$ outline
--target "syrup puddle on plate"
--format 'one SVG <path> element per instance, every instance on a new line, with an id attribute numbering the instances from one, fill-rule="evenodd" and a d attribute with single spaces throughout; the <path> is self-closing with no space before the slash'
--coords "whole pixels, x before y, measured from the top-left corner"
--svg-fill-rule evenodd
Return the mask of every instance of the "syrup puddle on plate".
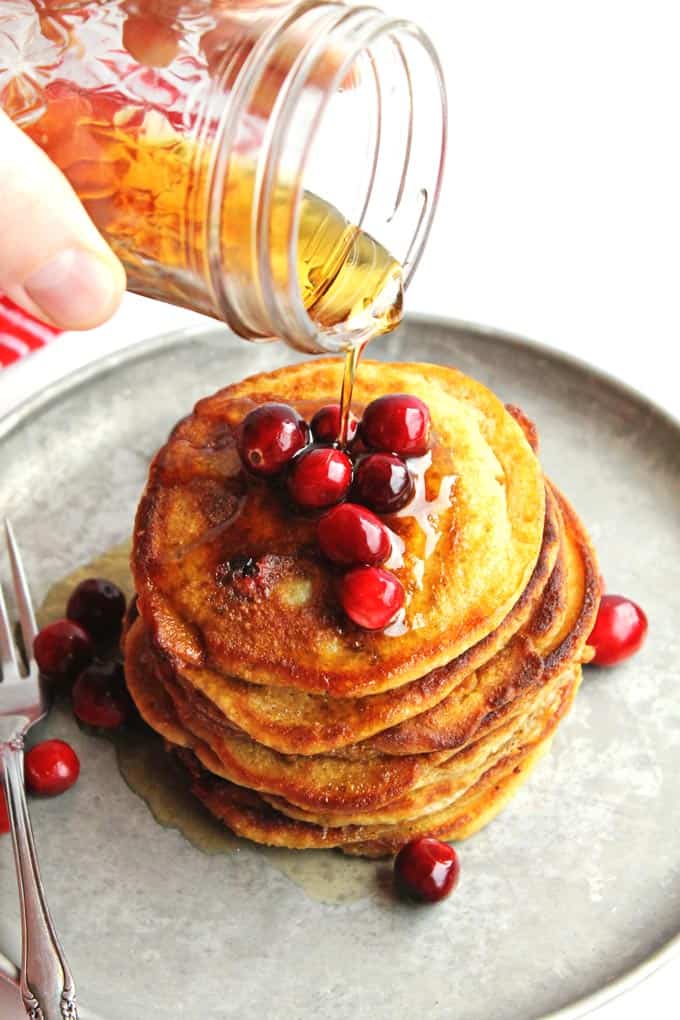
<path id="1" fill-rule="evenodd" d="M 342 855 L 340 851 L 299 851 L 258 846 L 238 838 L 213 818 L 191 794 L 183 771 L 164 750 L 161 739 L 140 724 L 126 729 L 113 738 L 119 770 L 128 787 L 145 802 L 154 818 L 161 826 L 178 830 L 197 850 L 210 855 L 229 854 L 246 849 L 259 854 L 275 869 L 304 891 L 310 898 L 329 905 L 339 905 L 360 900 L 379 890 L 381 868 L 376 862 Z M 79 582 L 89 577 L 107 578 L 119 585 L 129 598 L 133 592 L 129 567 L 130 541 L 116 546 L 78 569 L 51 587 L 37 614 L 40 626 L 63 616 L 70 593 Z"/>

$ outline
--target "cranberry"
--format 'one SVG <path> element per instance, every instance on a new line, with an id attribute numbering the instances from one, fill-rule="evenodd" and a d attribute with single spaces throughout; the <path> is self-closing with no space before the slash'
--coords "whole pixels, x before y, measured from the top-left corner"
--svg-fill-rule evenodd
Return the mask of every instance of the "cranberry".
<path id="1" fill-rule="evenodd" d="M 413 479 L 405 463 L 398 456 L 382 453 L 374 453 L 363 458 L 356 469 L 353 494 L 356 500 L 379 513 L 393 513 L 404 507 L 412 498 L 414 491 Z"/>
<path id="2" fill-rule="evenodd" d="M 25 757 L 25 776 L 27 788 L 33 793 L 45 796 L 55 796 L 64 792 L 74 785 L 80 773 L 80 763 L 77 755 L 70 745 L 61 740 L 53 739 L 36 745 L 28 751 Z"/>
<path id="3" fill-rule="evenodd" d="M 335 507 L 322 517 L 318 526 L 318 539 L 322 551 L 332 562 L 344 565 L 355 565 L 362 564 L 377 565 L 384 562 L 390 556 L 391 546 L 389 534 L 384 524 L 371 511 L 352 503 L 344 503 Z"/>
<path id="4" fill-rule="evenodd" d="M 640 649 L 647 634 L 648 624 L 646 615 L 636 603 L 622 596 L 612 594 L 603 596 L 596 621 L 588 642 L 595 649 L 594 664 L 602 666 L 614 665 L 630 657 Z"/>
<path id="5" fill-rule="evenodd" d="M 296 453 L 309 443 L 309 430 L 307 424 L 294 408 L 284 403 L 265 403 L 256 408 L 247 415 L 240 428 L 238 440 L 238 449 L 244 465 L 252 472 L 260 476 L 271 476 L 280 472 Z"/>
<path id="6" fill-rule="evenodd" d="M 291 465 L 288 477 L 288 487 L 291 497 L 300 508 L 309 510 L 326 508 L 341 501 L 346 495 L 352 480 L 352 464 L 346 453 L 332 447 L 313 446 L 300 454 Z"/>
<path id="7" fill-rule="evenodd" d="M 424 902 L 438 902 L 450 894 L 458 882 L 460 870 L 458 856 L 454 848 L 448 844 L 430 837 L 421 837 L 404 845 L 396 856 L 394 867 L 394 881 L 397 890 L 402 896 Z"/>
<path id="8" fill-rule="evenodd" d="M 114 729 L 122 725 L 131 713 L 131 702 L 124 684 L 122 666 L 118 663 L 95 663 L 84 670 L 76 680 L 73 690 L 73 712 L 79 720 L 88 725 L 104 729 Z"/>
<path id="9" fill-rule="evenodd" d="M 319 443 L 332 444 L 339 441 L 341 408 L 339 403 L 326 405 L 316 412 L 311 421 L 311 428 L 315 441 Z M 357 416 L 350 412 L 348 424 L 347 442 L 351 443 L 356 436 L 359 424 Z"/>
<path id="10" fill-rule="evenodd" d="M 0 835 L 9 833 L 11 828 L 7 803 L 4 788 L 0 785 Z"/>
<path id="11" fill-rule="evenodd" d="M 377 566 L 362 566 L 349 571 L 341 580 L 339 597 L 344 611 L 354 623 L 367 630 L 378 630 L 387 626 L 403 606 L 405 596 L 402 584 L 391 572 Z"/>
<path id="12" fill-rule="evenodd" d="M 41 672 L 54 678 L 65 679 L 73 678 L 92 661 L 94 654 L 93 642 L 87 632 L 76 622 L 66 619 L 62 619 L 46 626 L 37 635 L 34 642 L 34 655 Z"/>
<path id="13" fill-rule="evenodd" d="M 69 619 L 81 625 L 92 637 L 95 641 L 115 640 L 120 634 L 126 603 L 124 594 L 116 584 L 104 579 L 92 578 L 83 581 L 75 588 L 68 601 L 66 614 Z"/>
<path id="14" fill-rule="evenodd" d="M 394 394 L 379 398 L 368 405 L 364 412 L 361 424 L 362 436 L 368 447 L 405 456 L 421 456 L 427 452 L 431 425 L 430 413 L 426 404 L 415 396 L 404 394 Z"/>

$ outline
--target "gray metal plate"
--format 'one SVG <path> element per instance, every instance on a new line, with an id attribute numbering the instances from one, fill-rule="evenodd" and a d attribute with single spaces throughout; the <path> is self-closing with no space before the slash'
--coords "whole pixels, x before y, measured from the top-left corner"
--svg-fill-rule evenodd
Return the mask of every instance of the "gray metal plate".
<path id="1" fill-rule="evenodd" d="M 368 1020 L 419 1015 L 460 1020 L 531 1020 L 567 1006 L 564 1016 L 577 1016 L 647 970 L 664 957 L 680 926 L 680 428 L 648 402 L 580 364 L 509 337 L 453 324 L 413 319 L 391 337 L 374 343 L 373 357 L 454 363 L 526 410 L 539 424 L 545 468 L 573 500 L 595 537 L 609 589 L 629 593 L 647 609 L 652 629 L 642 655 L 612 672 L 590 671 L 574 710 L 558 734 L 553 751 L 498 820 L 461 848 L 462 878 L 454 897 L 436 909 L 414 909 L 394 901 L 378 880 L 376 864 L 362 862 L 364 895 L 333 906 L 319 901 L 261 851 L 251 846 L 219 857 L 202 854 L 175 831 L 161 828 L 119 776 L 110 744 L 81 733 L 65 712 L 52 717 L 45 728 L 74 742 L 84 767 L 79 785 L 64 798 L 32 804 L 47 888 L 85 1007 L 111 1020 L 189 1016 L 212 1020 L 250 1016 Z M 32 401 L 0 426 L 2 509 L 15 523 L 36 593 L 128 535 L 150 457 L 194 400 L 237 378 L 294 359 L 281 346 L 257 348 L 215 331 L 156 340 L 104 362 Z M 8 839 L 0 844 L 0 947 L 16 960 L 18 955 L 15 883 Z M 350 863 L 330 854 L 329 883 Z"/>

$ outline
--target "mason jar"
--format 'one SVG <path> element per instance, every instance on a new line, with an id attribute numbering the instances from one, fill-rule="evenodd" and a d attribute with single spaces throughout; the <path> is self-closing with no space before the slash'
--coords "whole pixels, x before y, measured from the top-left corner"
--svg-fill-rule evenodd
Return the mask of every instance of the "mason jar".
<path id="1" fill-rule="evenodd" d="M 249 0 L 4 0 L 0 7 L 0 105 L 48 154 L 66 175 L 91 217 L 124 264 L 130 290 L 219 318 L 250 341 L 280 338 L 304 352 L 338 351 L 393 327 L 401 314 L 402 297 L 423 251 L 440 190 L 446 138 L 446 101 L 441 69 L 432 44 L 417 26 L 369 7 L 335 2 L 253 2 Z"/>

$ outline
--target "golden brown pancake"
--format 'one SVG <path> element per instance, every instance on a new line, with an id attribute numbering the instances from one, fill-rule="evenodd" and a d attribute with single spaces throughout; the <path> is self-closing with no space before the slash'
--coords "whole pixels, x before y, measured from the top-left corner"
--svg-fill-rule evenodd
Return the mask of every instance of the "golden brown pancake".
<path id="1" fill-rule="evenodd" d="M 580 667 L 573 666 L 542 689 L 529 711 L 518 720 L 509 719 L 486 736 L 430 771 L 429 781 L 395 799 L 379 810 L 340 815 L 320 814 L 314 819 L 284 800 L 258 797 L 254 792 L 220 778 L 221 764 L 212 751 L 194 735 L 187 734 L 173 712 L 172 701 L 150 690 L 151 685 L 143 681 L 141 693 L 133 679 L 131 689 L 142 714 L 173 745 L 192 749 L 195 759 L 194 774 L 200 769 L 201 780 L 196 791 L 207 806 L 239 834 L 258 839 L 255 826 L 259 821 L 261 840 L 276 845 L 341 846 L 356 839 L 398 841 L 400 828 L 407 825 L 412 832 L 419 826 L 460 826 L 463 816 L 467 827 L 475 824 L 469 798 L 484 791 L 484 819 L 492 806 L 493 790 L 488 789 L 488 779 L 520 767 L 536 748 L 549 737 L 571 702 L 580 678 Z M 291 822 L 304 822 L 304 844 L 299 844 L 300 829 Z"/>
<path id="2" fill-rule="evenodd" d="M 448 840 L 465 839 L 490 821 L 527 777 L 530 770 L 548 749 L 552 735 L 560 720 L 571 704 L 580 680 L 580 675 L 566 685 L 558 705 L 546 723 L 540 736 L 496 763 L 463 795 L 446 807 L 417 819 L 394 825 L 369 825 L 325 827 L 290 818 L 269 805 L 258 794 L 220 779 L 203 768 L 193 756 L 183 758 L 193 775 L 192 790 L 209 810 L 238 835 L 264 844 L 301 849 L 340 847 L 346 852 L 375 857 L 388 855 L 410 840 L 425 834 Z"/>
<path id="3" fill-rule="evenodd" d="M 216 732 L 198 718 L 179 688 L 166 682 L 165 687 L 179 723 L 189 736 L 183 742 L 194 740 L 196 746 L 209 748 L 214 756 L 218 774 L 240 785 L 279 795 L 305 808 L 366 807 L 387 803 L 410 788 L 429 763 L 424 756 L 396 757 L 388 761 L 385 756 L 368 761 L 350 761 L 324 756 L 312 757 L 284 756 L 242 735 Z M 153 713 L 153 702 L 160 703 L 162 686 L 155 675 L 142 627 L 134 625 L 127 640 L 126 671 L 128 687 L 144 719 L 154 728 L 158 728 Z"/>
<path id="4" fill-rule="evenodd" d="M 593 621 L 594 601 L 591 594 L 597 582 L 597 568 L 579 522 L 560 497 L 560 503 L 571 516 L 563 530 L 562 547 L 543 598 L 526 630 L 483 666 L 473 671 L 437 706 L 362 744 L 343 757 L 283 755 L 216 721 L 215 716 L 198 710 L 187 689 L 160 671 L 182 724 L 214 750 L 221 763 L 223 777 L 265 793 L 277 794 L 304 808 L 346 809 L 352 796 L 352 805 L 375 806 L 392 800 L 399 792 L 424 781 L 424 771 L 449 751 L 462 746 L 495 723 L 502 708 L 515 702 L 525 692 L 559 674 L 569 661 L 580 661 Z M 145 646 L 145 675 L 159 671 L 151 649 Z M 392 760 L 395 754 L 403 758 L 399 762 Z M 140 639 L 144 624 L 139 621 Z"/>
<path id="5" fill-rule="evenodd" d="M 376 734 L 441 702 L 475 670 L 504 648 L 517 631 L 536 614 L 557 558 L 560 541 L 561 518 L 556 499 L 549 488 L 547 495 L 547 511 L 541 553 L 527 588 L 502 622 L 491 634 L 452 662 L 400 688 L 361 698 L 333 698 L 328 695 L 316 695 L 290 688 L 255 685 L 205 669 L 183 667 L 173 656 L 164 656 L 173 677 L 193 702 L 195 711 L 206 716 L 217 725 L 242 731 L 258 742 L 286 754 L 319 754 L 345 747 Z M 528 649 L 522 654 L 525 643 L 516 642 L 505 656 L 506 663 L 512 658 L 513 675 L 518 677 L 517 683 L 527 683 L 531 672 L 539 668 L 538 658 Z"/>
<path id="6" fill-rule="evenodd" d="M 160 650 L 189 666 L 204 667 L 254 683 L 343 696 L 377 693 L 414 681 L 462 654 L 497 628 L 524 592 L 539 557 L 544 527 L 545 491 L 540 466 L 520 426 L 490 391 L 455 370 L 433 365 L 363 363 L 355 389 L 356 411 L 381 394 L 410 391 L 428 403 L 433 421 L 433 449 L 420 463 L 421 489 L 413 503 L 386 521 L 404 545 L 403 564 L 392 567 L 407 591 L 404 625 L 370 633 L 349 622 L 339 610 L 335 571 L 317 552 L 314 521 L 292 513 L 284 499 L 273 496 L 270 483 L 245 480 L 235 446 L 237 429 L 245 414 L 257 404 L 271 399 L 284 400 L 309 413 L 308 395 L 314 394 L 315 407 L 338 398 L 341 376 L 341 363 L 327 360 L 305 363 L 245 380 L 199 402 L 192 415 L 179 424 L 154 460 L 136 520 L 132 564 L 141 611 Z M 255 558 L 259 567 L 257 589 L 247 597 L 230 579 L 230 564 L 242 556 Z"/>
<path id="7" fill-rule="evenodd" d="M 420 818 L 446 807 L 463 794 L 494 765 L 531 741 L 541 736 L 547 721 L 560 705 L 565 685 L 572 682 L 574 668 L 570 667 L 566 672 L 545 685 L 533 700 L 528 710 L 507 715 L 501 723 L 439 765 L 428 770 L 427 779 L 416 784 L 405 794 L 376 809 L 365 811 L 306 811 L 280 798 L 263 795 L 263 799 L 287 816 L 323 826 L 389 824 Z"/>
<path id="8" fill-rule="evenodd" d="M 535 691 L 582 657 L 585 641 L 592 626 L 594 601 L 590 598 L 590 586 L 597 584 L 597 569 L 577 518 L 573 517 L 563 532 L 562 549 L 549 583 L 547 594 L 526 634 L 515 638 L 487 664 L 472 673 L 461 686 L 438 706 L 407 721 L 407 738 L 386 739 L 386 747 L 397 745 L 397 756 L 382 746 L 379 753 L 362 754 L 359 746 L 350 757 L 282 755 L 240 733 L 215 725 L 214 720 L 196 711 L 185 690 L 166 675 L 162 679 L 182 726 L 216 755 L 218 775 L 239 785 L 282 798 L 305 811 L 346 813 L 359 810 L 376 810 L 407 792 L 432 782 L 435 770 L 451 758 L 451 752 L 496 728 L 505 716 L 511 718 L 535 697 Z M 136 654 L 145 658 L 143 667 L 129 660 L 128 674 L 133 698 L 140 683 L 161 683 L 144 631 L 144 625 L 140 620 L 131 633 L 129 641 L 140 649 Z M 405 741 L 411 737 L 410 753 L 404 753 Z M 366 743 L 375 751 L 376 739 Z"/>
<path id="9" fill-rule="evenodd" d="M 593 547 L 573 508 L 540 472 L 537 430 L 519 408 L 503 405 L 486 389 L 452 369 L 429 365 L 363 364 L 356 393 L 356 410 L 383 392 L 412 392 L 428 403 L 434 421 L 431 453 L 409 463 L 417 478 L 415 499 L 402 512 L 384 518 L 393 535 L 392 568 L 408 592 L 404 614 L 383 633 L 357 628 L 340 612 L 336 589 L 338 571 L 318 553 L 315 519 L 296 514 L 273 484 L 244 477 L 236 449 L 237 429 L 247 411 L 271 398 L 292 403 L 308 419 L 317 407 L 337 399 L 341 367 L 328 359 L 253 377 L 200 402 L 155 458 L 137 517 L 132 558 L 140 616 L 125 627 L 126 682 L 141 715 L 188 767 L 196 797 L 236 833 L 262 843 L 297 848 L 338 847 L 349 853 L 381 857 L 421 834 L 457 840 L 475 832 L 498 812 L 545 750 L 577 691 L 599 600 L 599 575 Z M 244 584 L 236 566 L 244 557 L 257 563 L 255 577 Z"/>

